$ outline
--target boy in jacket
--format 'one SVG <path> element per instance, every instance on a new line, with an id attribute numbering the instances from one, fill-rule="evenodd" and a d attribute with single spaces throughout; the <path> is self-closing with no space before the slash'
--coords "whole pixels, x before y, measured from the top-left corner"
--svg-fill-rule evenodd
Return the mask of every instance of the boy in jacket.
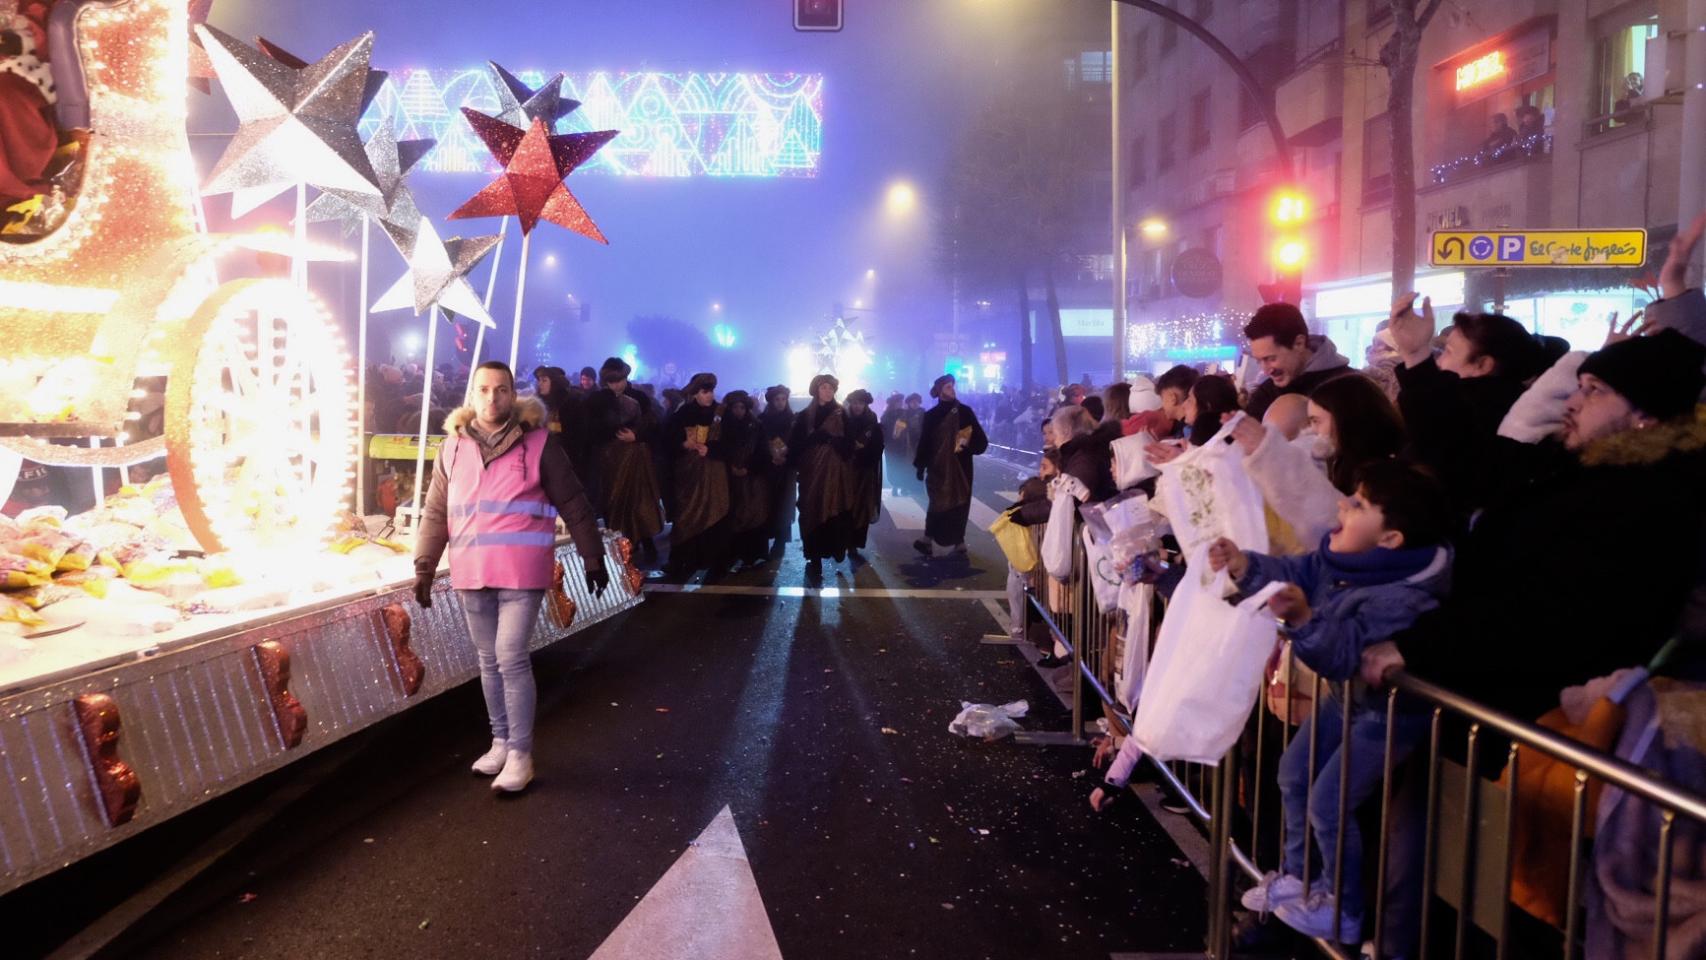
<path id="1" fill-rule="evenodd" d="M 1283 558 L 1242 550 L 1225 537 L 1210 546 L 1210 568 L 1228 571 L 1245 594 L 1277 581 L 1287 585 L 1269 601 L 1269 608 L 1282 623 L 1297 657 L 1328 681 L 1346 681 L 1358 674 L 1362 650 L 1409 626 L 1420 614 L 1437 606 L 1449 586 L 1450 554 L 1444 542 L 1453 520 L 1446 494 L 1432 477 L 1413 466 L 1391 460 L 1371 462 L 1360 471 L 1355 493 L 1340 503 L 1338 526 L 1314 553 Z M 1361 888 L 1363 847 L 1354 812 L 1381 784 L 1387 731 L 1386 711 L 1381 703 L 1353 703 L 1349 730 L 1344 729 L 1344 686 L 1335 684 L 1315 715 L 1300 726 L 1283 755 L 1278 773 L 1286 830 L 1281 872 L 1271 874 L 1242 898 L 1246 908 L 1274 912 L 1283 922 L 1306 935 L 1360 944 L 1364 898 Z M 1393 763 L 1401 762 L 1427 731 L 1426 713 L 1399 709 L 1392 734 Z M 1333 931 L 1335 845 L 1343 830 L 1342 906 L 1339 931 Z M 1306 897 L 1304 879 L 1309 867 L 1304 839 L 1306 815 L 1313 832 L 1318 867 Z M 1344 823 L 1339 822 L 1340 766 L 1349 763 L 1349 784 Z M 1311 726 L 1316 740 L 1314 789 L 1310 789 Z"/>

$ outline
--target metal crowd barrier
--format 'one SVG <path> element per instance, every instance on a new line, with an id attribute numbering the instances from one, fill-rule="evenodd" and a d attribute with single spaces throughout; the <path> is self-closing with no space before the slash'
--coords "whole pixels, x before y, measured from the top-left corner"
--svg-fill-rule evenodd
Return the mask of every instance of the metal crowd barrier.
<path id="1" fill-rule="evenodd" d="M 1589 781 L 1598 780 L 1656 808 L 1660 833 L 1653 866 L 1650 940 L 1639 954 L 1663 960 L 1667 954 L 1679 817 L 1706 829 L 1706 798 L 1667 782 L 1630 763 L 1538 725 L 1517 719 L 1420 678 L 1398 672 L 1385 691 L 1386 733 L 1377 803 L 1377 840 L 1363 846 L 1375 852 L 1376 865 L 1367 899 L 1374 908 L 1363 924 L 1367 945 L 1314 940 L 1322 955 L 1340 960 L 1356 958 L 1510 956 L 1513 916 L 1522 911 L 1510 899 L 1520 771 L 1529 750 L 1573 770 L 1564 918 L 1555 955 L 1571 960 L 1584 955 L 1585 872 L 1591 859 Z M 1262 845 L 1265 836 L 1284 850 L 1284 819 L 1274 835 L 1264 818 L 1276 815 L 1278 757 L 1303 725 L 1289 688 L 1281 717 L 1270 714 L 1265 693 L 1243 735 L 1219 766 L 1147 760 L 1183 800 L 1208 835 L 1211 850 L 1206 955 L 1218 959 L 1233 955 L 1235 869 L 1253 882 L 1279 863 Z M 1071 740 L 1084 740 L 1086 692 L 1095 692 L 1111 729 L 1130 732 L 1130 708 L 1109 693 L 1120 642 L 1154 643 L 1150 624 L 1126 624 L 1124 612 L 1098 612 L 1079 520 L 1075 523 L 1073 571 L 1066 581 L 1053 581 L 1041 567 L 1026 580 L 1026 603 L 1013 613 L 1021 632 L 1035 615 L 1073 659 Z M 1400 830 L 1414 830 L 1413 811 L 1395 808 L 1394 728 L 1402 697 L 1427 717 L 1428 735 L 1405 762 L 1410 777 L 1425 776 L 1419 882 L 1410 885 L 1417 898 L 1414 951 L 1392 940 L 1388 919 L 1393 903 L 1393 838 Z M 1341 931 L 1345 822 L 1360 812 L 1349 808 L 1351 737 L 1342 734 L 1333 878 L 1334 932 Z M 1315 677 L 1307 718 L 1318 721 L 1329 687 L 1337 688 L 1343 732 L 1350 731 L 1356 691 Z M 1311 820 L 1304 817 L 1305 895 L 1317 866 Z M 1308 793 L 1313 794 L 1316 780 L 1319 723 L 1310 721 Z M 1503 776 L 1496 781 L 1480 775 L 1490 750 L 1503 753 Z M 1701 849 L 1682 857 L 1683 868 L 1700 871 Z M 1463 727 L 1459 755 L 1448 732 Z M 1288 676 L 1296 678 L 1300 664 L 1290 659 Z M 1543 931 L 1547 922 L 1532 918 L 1531 928 Z M 1449 926 L 1449 945 L 1438 942 Z M 1523 957 L 1542 955 L 1525 946 Z M 1415 782 L 1404 792 L 1414 799 Z"/>

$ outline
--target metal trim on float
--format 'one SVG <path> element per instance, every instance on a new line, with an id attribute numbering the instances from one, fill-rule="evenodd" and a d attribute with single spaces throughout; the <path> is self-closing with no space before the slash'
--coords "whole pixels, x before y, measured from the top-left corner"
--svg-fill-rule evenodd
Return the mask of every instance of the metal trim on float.
<path id="1" fill-rule="evenodd" d="M 476 658 L 457 595 L 441 575 L 430 610 L 414 607 L 409 583 L 394 583 L 359 597 L 300 608 L 180 642 L 156 653 L 89 667 L 0 698 L 0 895 L 161 823 L 477 676 Z M 535 651 L 640 604 L 633 576 L 615 576 L 597 599 L 585 590 L 582 562 L 571 546 L 556 548 L 575 619 L 565 628 L 555 615 L 541 615 L 530 645 Z M 628 544 L 615 534 L 605 533 L 606 568 L 614 573 L 627 570 Z M 94 707 L 107 711 L 102 741 L 97 750 L 83 721 Z M 386 624 L 385 607 L 401 603 L 408 622 Z M 126 786 L 140 786 L 140 799 L 122 804 Z"/>

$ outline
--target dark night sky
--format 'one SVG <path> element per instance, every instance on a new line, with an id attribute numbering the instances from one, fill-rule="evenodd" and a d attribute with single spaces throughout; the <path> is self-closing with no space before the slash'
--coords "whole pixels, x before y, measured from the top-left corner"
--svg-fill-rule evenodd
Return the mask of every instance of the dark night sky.
<path id="1" fill-rule="evenodd" d="M 949 324 L 947 285 L 930 264 L 929 190 L 939 179 L 954 133 L 973 111 L 995 58 L 967 19 L 988 16 L 993 0 L 847 0 L 847 28 L 839 34 L 796 34 L 788 0 L 516 0 L 500 3 L 361 3 L 344 0 L 218 0 L 209 22 L 245 39 L 261 34 L 311 58 L 367 29 L 376 31 L 375 67 L 463 69 L 494 59 L 512 69 L 811 72 L 824 74 L 824 156 L 816 179 L 663 179 L 576 175 L 569 183 L 610 239 L 607 249 L 547 224 L 534 237 L 523 340 L 572 294 L 593 306 L 593 323 L 568 329 L 555 363 L 594 363 L 628 342 L 627 321 L 637 314 L 667 314 L 708 329 L 715 301 L 741 336 L 737 357 L 717 358 L 725 372 L 767 383 L 779 377 L 785 342 L 805 335 L 836 300 L 871 299 L 876 313 L 864 322 L 880 357 L 896 356 L 903 380 L 924 376 L 912 370 L 930 331 Z M 423 210 L 437 221 L 484 184 L 486 177 L 427 174 L 412 180 Z M 925 202 L 911 226 L 898 229 L 883 216 L 884 188 L 898 177 L 918 183 Z M 354 311 L 355 268 L 316 266 L 316 285 Z M 516 244 L 506 249 L 493 312 L 507 344 Z M 193 130 L 231 129 L 218 95 L 211 100 L 195 95 Z M 398 274 L 402 262 L 383 241 L 375 241 L 374 296 Z M 406 313 L 376 316 L 373 349 L 384 354 L 385 334 L 402 330 Z M 496 220 L 454 223 L 444 233 L 496 232 Z M 288 217 L 288 205 L 280 202 L 253 217 Z M 879 271 L 874 291 L 865 285 L 868 268 Z M 216 215 L 224 210 L 223 198 L 210 201 Z"/>

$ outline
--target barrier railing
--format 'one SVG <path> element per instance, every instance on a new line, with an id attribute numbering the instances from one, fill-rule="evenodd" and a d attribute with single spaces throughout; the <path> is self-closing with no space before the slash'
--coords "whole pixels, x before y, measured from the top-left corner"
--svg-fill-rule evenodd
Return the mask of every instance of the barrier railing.
<path id="1" fill-rule="evenodd" d="M 1206 954 L 1217 959 L 1232 955 L 1235 871 L 1259 881 L 1291 840 L 1283 815 L 1276 828 L 1279 758 L 1305 734 L 1303 797 L 1314 799 L 1326 747 L 1321 741 L 1324 710 L 1333 709 L 1339 732 L 1337 779 L 1328 805 L 1336 815 L 1330 852 L 1316 856 L 1317 814 L 1301 818 L 1305 899 L 1330 876 L 1333 934 L 1313 941 L 1323 955 L 1344 960 L 1358 957 L 1585 956 L 1584 928 L 1596 788 L 1621 790 L 1623 803 L 1647 803 L 1657 833 L 1646 887 L 1621 894 L 1639 901 L 1620 915 L 1651 918 L 1644 936 L 1628 923 L 1599 930 L 1622 941 L 1622 956 L 1681 957 L 1669 944 L 1673 887 L 1685 878 L 1696 900 L 1706 851 L 1706 797 L 1680 788 L 1618 757 L 1400 671 L 1379 691 L 1313 677 L 1307 706 L 1288 688 L 1275 706 L 1265 694 L 1240 739 L 1219 765 L 1149 761 L 1207 831 L 1211 849 Z M 1153 643 L 1150 624 L 1126 624 L 1124 612 L 1098 609 L 1079 520 L 1074 527 L 1072 576 L 1059 582 L 1040 569 L 1027 582 L 1025 605 L 1013 611 L 1021 631 L 1034 615 L 1073 659 L 1071 738 L 1084 739 L 1086 694 L 1094 692 L 1113 730 L 1130 730 L 1130 707 L 1113 695 L 1113 671 L 1122 643 Z M 1363 883 L 1363 870 L 1345 873 L 1362 856 L 1358 816 L 1377 822 L 1369 925 L 1344 914 L 1346 883 Z M 1568 835 L 1542 816 L 1549 790 L 1535 788 L 1521 773 L 1544 762 L 1565 774 L 1568 792 Z M 1377 788 L 1370 790 L 1368 768 L 1361 767 L 1352 726 L 1384 719 Z M 1546 866 L 1520 861 L 1531 889 L 1520 907 L 1512 898 L 1520 851 L 1529 857 L 1567 840 L 1563 883 Z M 1411 731 L 1426 727 L 1414 749 L 1395 733 L 1401 722 Z M 1300 677 L 1299 664 L 1287 650 L 1284 677 Z M 1691 906 L 1692 935 L 1698 938 L 1699 908 Z M 1358 837 L 1358 851 L 1347 854 L 1347 832 Z M 1674 848 L 1679 836 L 1690 846 L 1679 859 Z M 1511 952 L 1513 931 L 1521 935 L 1520 953 Z"/>

